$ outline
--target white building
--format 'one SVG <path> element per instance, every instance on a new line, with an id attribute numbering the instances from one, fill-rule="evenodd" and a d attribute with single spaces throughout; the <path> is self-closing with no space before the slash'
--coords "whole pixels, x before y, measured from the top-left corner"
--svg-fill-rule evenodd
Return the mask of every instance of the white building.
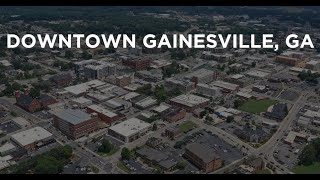
<path id="1" fill-rule="evenodd" d="M 139 119 L 135 118 L 132 118 L 127 120 L 113 126 L 109 128 L 108 133 L 110 135 L 124 142 L 131 142 L 137 139 L 148 132 L 150 130 L 151 126 L 151 124 L 145 122 Z"/>
<path id="2" fill-rule="evenodd" d="M 52 134 L 43 128 L 41 127 L 36 127 L 11 135 L 11 140 L 13 141 L 20 146 L 29 151 L 33 151 L 37 149 L 50 143 L 54 142 L 54 138 Z"/>

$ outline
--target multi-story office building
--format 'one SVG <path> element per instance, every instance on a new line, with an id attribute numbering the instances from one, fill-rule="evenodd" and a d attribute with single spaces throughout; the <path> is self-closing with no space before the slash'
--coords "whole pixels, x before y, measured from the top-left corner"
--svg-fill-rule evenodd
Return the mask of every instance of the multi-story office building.
<path id="1" fill-rule="evenodd" d="M 166 79 L 164 84 L 165 88 L 170 89 L 176 89 L 174 88 L 178 89 L 184 93 L 188 92 L 194 89 L 195 87 L 195 83 L 189 80 L 185 79 L 167 78 L 169 79 Z"/>
<path id="2" fill-rule="evenodd" d="M 207 95 L 205 96 L 217 97 L 221 95 L 221 89 L 215 86 L 208 84 L 198 83 L 200 84 L 197 84 L 196 92 L 200 94 Z"/>
<path id="3" fill-rule="evenodd" d="M 80 110 L 75 110 L 69 109 L 61 111 L 53 112 L 54 118 L 53 124 L 56 127 L 62 132 L 66 135 L 74 139 L 77 139 L 90 133 L 98 129 L 98 117 L 97 113 L 95 113 L 89 114 Z"/>
<path id="4" fill-rule="evenodd" d="M 116 65 L 110 63 L 100 62 L 99 63 L 93 64 L 88 65 L 84 67 L 84 73 L 87 78 L 92 79 L 99 79 L 103 78 L 108 75 L 115 75 L 116 73 Z"/>

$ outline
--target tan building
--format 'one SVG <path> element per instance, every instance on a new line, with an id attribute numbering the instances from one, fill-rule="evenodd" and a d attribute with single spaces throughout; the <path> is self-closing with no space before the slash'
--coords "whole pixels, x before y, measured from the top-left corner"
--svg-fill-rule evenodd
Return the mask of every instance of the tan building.
<path id="1" fill-rule="evenodd" d="M 120 87 L 123 87 L 128 85 L 131 84 L 131 77 L 128 75 L 122 75 L 124 76 L 120 76 L 116 77 L 116 85 Z"/>
<path id="2" fill-rule="evenodd" d="M 320 61 L 312 60 L 308 62 L 307 62 L 305 66 L 306 69 L 314 70 L 315 71 L 319 71 L 320 69 Z"/>
<path id="3" fill-rule="evenodd" d="M 301 59 L 296 58 L 285 56 L 280 55 L 278 56 L 277 56 L 275 61 L 279 63 L 284 64 L 290 66 L 295 66 L 303 60 Z"/>

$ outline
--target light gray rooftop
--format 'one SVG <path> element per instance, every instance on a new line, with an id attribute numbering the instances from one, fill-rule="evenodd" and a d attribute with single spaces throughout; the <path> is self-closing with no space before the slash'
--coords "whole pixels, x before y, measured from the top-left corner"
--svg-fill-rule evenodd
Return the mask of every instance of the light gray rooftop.
<path id="1" fill-rule="evenodd" d="M 66 121 L 72 124 L 78 124 L 82 122 L 84 122 L 90 119 L 91 119 L 91 115 L 87 113 L 80 110 L 67 109 L 67 110 L 62 111 L 54 112 L 54 115 L 61 119 Z"/>

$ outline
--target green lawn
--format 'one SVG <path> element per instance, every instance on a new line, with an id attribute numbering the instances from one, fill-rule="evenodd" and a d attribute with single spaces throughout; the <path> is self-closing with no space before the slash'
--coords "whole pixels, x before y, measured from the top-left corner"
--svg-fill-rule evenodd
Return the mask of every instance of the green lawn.
<path id="1" fill-rule="evenodd" d="M 276 100 L 266 99 L 262 99 L 264 100 L 250 100 L 242 104 L 239 108 L 239 110 L 240 110 L 255 114 L 260 114 L 262 112 L 266 112 L 268 108 L 269 107 L 277 102 Z"/>
<path id="2" fill-rule="evenodd" d="M 127 168 L 125 164 L 121 161 L 120 160 L 117 164 L 117 167 L 124 171 L 125 172 L 129 174 L 131 173 L 129 172 L 131 172 L 129 168 Z"/>
<path id="3" fill-rule="evenodd" d="M 307 166 L 302 166 L 304 165 L 294 167 L 292 170 L 294 173 L 299 174 L 320 174 L 320 162 L 316 162 L 318 163 L 314 163 L 313 165 Z"/>
<path id="4" fill-rule="evenodd" d="M 198 126 L 197 125 L 191 121 L 187 121 L 183 123 L 179 126 L 179 129 L 183 132 L 187 132 L 193 128 Z"/>
<path id="5" fill-rule="evenodd" d="M 261 169 L 263 170 L 259 170 L 254 173 L 258 174 L 271 174 L 271 171 L 268 169 Z"/>

